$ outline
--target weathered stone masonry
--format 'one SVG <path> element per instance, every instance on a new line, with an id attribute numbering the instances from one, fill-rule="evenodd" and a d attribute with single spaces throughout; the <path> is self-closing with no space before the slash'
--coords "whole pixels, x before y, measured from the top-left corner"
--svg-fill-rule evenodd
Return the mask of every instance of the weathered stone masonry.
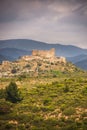
<path id="1" fill-rule="evenodd" d="M 44 57 L 48 58 L 55 57 L 55 49 L 53 48 L 49 50 L 32 50 L 32 56 L 37 56 Z"/>

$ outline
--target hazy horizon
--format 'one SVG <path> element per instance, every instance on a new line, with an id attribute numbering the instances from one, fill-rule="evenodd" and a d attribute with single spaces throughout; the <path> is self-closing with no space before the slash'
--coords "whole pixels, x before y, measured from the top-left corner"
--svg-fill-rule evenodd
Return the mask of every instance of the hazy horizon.
<path id="1" fill-rule="evenodd" d="M 0 40 L 15 39 L 29 39 L 48 43 L 59 43 L 65 45 L 72 45 L 77 46 L 83 48 L 87 48 L 87 1 L 85 0 L 53 0 L 55 1 L 49 0 L 14 0 L 1 0 L 0 3 Z"/>

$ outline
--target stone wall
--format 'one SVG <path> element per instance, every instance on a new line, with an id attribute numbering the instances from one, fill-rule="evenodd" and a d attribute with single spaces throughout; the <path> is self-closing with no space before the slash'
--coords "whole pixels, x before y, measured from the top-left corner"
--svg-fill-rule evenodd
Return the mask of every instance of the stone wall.
<path id="1" fill-rule="evenodd" d="M 60 62 L 66 63 L 66 58 L 64 57 L 60 57 Z"/>
<path id="2" fill-rule="evenodd" d="M 32 52 L 32 56 L 37 56 L 44 57 L 48 58 L 55 57 L 55 49 L 53 48 L 49 50 L 33 50 Z"/>
<path id="3" fill-rule="evenodd" d="M 63 63 L 61 62 L 66 63 L 66 58 L 64 57 L 56 57 L 55 54 L 55 49 L 53 48 L 49 50 L 34 50 L 32 51 L 32 55 L 30 55 L 22 56 L 21 59 L 27 61 L 35 60 L 36 59 L 45 61 L 43 60 L 47 61 L 45 60 L 49 61 L 50 60 L 52 62 L 59 61 L 57 62 Z"/>

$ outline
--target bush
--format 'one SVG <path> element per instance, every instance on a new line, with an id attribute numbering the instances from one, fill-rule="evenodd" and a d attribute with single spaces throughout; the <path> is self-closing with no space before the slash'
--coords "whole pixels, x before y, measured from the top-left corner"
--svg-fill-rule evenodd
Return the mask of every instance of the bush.
<path id="1" fill-rule="evenodd" d="M 75 114 L 75 108 L 71 107 L 67 108 L 63 111 L 63 114 L 67 116 Z"/>
<path id="2" fill-rule="evenodd" d="M 0 114 L 6 114 L 10 112 L 11 112 L 12 104 L 8 102 L 7 102 L 4 100 L 0 100 Z"/>
<path id="3" fill-rule="evenodd" d="M 6 94 L 5 99 L 13 103 L 15 103 L 22 100 L 22 97 L 21 99 L 19 91 L 15 82 L 11 82 L 6 88 Z"/>
<path id="4" fill-rule="evenodd" d="M 44 98 L 43 104 L 45 105 L 49 105 L 52 101 L 52 99 L 50 98 L 46 98 L 45 100 Z"/>
<path id="5" fill-rule="evenodd" d="M 7 123 L 5 126 L 5 129 L 8 130 L 14 130 L 15 128 L 16 127 L 12 124 Z"/>
<path id="6" fill-rule="evenodd" d="M 0 89 L 0 99 L 5 98 L 5 90 L 4 89 Z"/>
<path id="7" fill-rule="evenodd" d="M 17 70 L 15 68 L 11 70 L 12 75 L 13 74 L 17 73 Z"/>
<path id="8" fill-rule="evenodd" d="M 82 94 L 85 95 L 87 95 L 87 86 L 84 86 L 83 91 L 82 89 Z"/>
<path id="9" fill-rule="evenodd" d="M 66 93 L 69 92 L 69 87 L 66 85 L 64 89 L 65 94 Z"/>

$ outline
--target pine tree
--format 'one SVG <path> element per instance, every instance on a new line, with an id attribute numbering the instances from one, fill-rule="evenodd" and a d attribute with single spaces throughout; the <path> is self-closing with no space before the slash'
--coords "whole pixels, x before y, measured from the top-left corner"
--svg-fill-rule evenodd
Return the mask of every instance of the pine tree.
<path id="1" fill-rule="evenodd" d="M 5 99 L 13 103 L 15 103 L 22 100 L 22 98 L 20 96 L 18 88 L 15 82 L 11 82 L 6 88 L 6 94 Z"/>

